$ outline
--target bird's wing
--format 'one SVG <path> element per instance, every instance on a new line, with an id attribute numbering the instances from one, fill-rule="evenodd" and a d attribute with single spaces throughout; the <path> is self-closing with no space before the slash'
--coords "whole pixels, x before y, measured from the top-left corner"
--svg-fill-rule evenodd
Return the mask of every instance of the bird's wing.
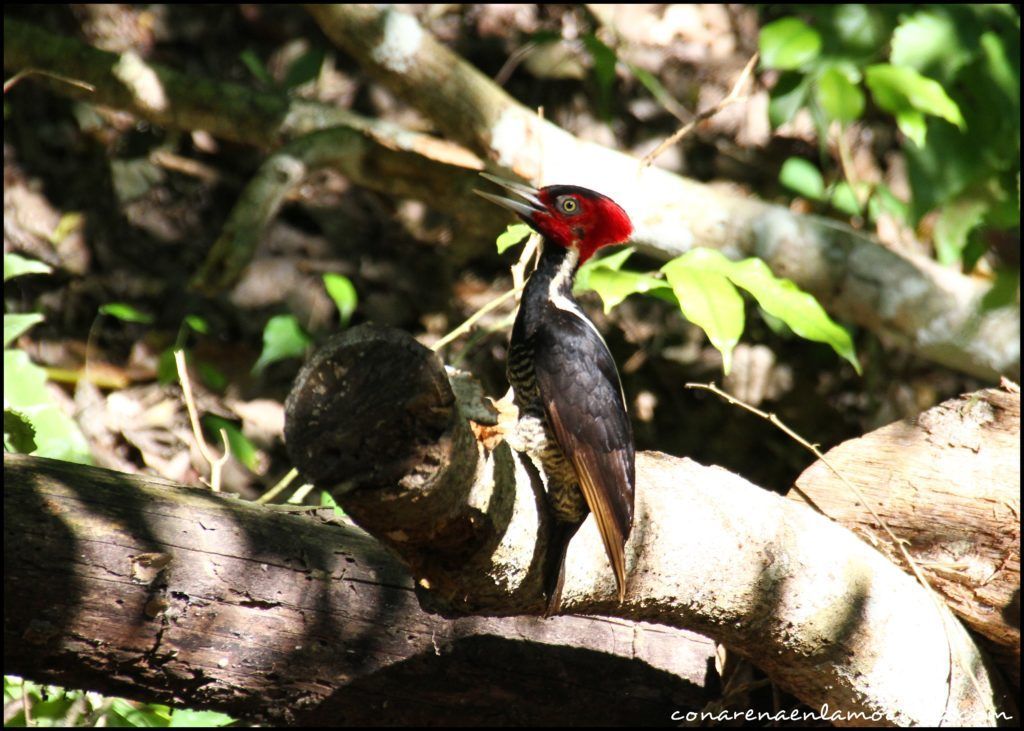
<path id="1" fill-rule="evenodd" d="M 606 344 L 592 324 L 580 311 L 567 310 L 552 304 L 553 312 L 536 334 L 534 361 L 537 383 L 550 425 L 563 452 L 573 465 L 584 497 L 594 515 L 615 575 L 621 602 L 626 588 L 624 547 L 632 527 L 635 478 L 635 453 L 632 432 L 616 367 Z"/>

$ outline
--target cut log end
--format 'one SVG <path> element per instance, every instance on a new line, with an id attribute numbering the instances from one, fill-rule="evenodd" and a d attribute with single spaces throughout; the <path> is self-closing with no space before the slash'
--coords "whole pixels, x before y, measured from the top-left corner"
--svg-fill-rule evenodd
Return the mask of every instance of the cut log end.
<path id="1" fill-rule="evenodd" d="M 392 486 L 408 478 L 425 464 L 445 464 L 451 442 L 443 438 L 456 416 L 455 400 L 441 361 L 429 350 L 402 331 L 365 324 L 330 339 L 301 370 L 286 403 L 285 441 L 289 457 L 302 476 L 319 487 L 344 492 L 344 488 Z"/>

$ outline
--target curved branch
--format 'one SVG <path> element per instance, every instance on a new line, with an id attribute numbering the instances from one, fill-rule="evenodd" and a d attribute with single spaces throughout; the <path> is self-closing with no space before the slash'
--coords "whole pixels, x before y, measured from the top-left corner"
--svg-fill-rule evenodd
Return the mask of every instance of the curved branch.
<path id="1" fill-rule="evenodd" d="M 594 521 L 589 518 L 568 549 L 562 611 L 651 621 L 705 633 L 754 661 L 808 705 L 865 713 L 896 724 L 990 724 L 1005 702 L 986 661 L 960 624 L 908 576 L 848 531 L 807 508 L 760 489 L 721 469 L 651 452 L 638 454 L 636 524 L 627 549 L 629 588 L 621 605 Z M 424 607 L 436 612 L 508 614 L 539 611 L 543 603 L 539 578 L 548 529 L 541 488 L 521 461 L 501 442 L 490 451 L 496 433 L 477 404 L 456 399 L 436 355 L 398 331 L 362 325 L 333 340 L 304 367 L 286 404 L 286 441 L 293 463 L 317 484 L 332 489 L 350 516 L 401 555 L 412 569 Z"/>

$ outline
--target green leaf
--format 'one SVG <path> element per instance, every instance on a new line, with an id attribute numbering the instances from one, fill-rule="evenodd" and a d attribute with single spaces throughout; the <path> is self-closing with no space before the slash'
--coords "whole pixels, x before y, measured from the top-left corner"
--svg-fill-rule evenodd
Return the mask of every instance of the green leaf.
<path id="1" fill-rule="evenodd" d="M 866 68 L 866 82 L 879 106 L 897 116 L 898 122 L 900 115 L 914 110 L 944 119 L 962 129 L 966 127 L 958 105 L 947 94 L 941 85 L 934 80 L 923 76 L 912 68 L 895 66 L 888 64 L 876 64 Z"/>
<path id="2" fill-rule="evenodd" d="M 816 7 L 828 18 L 830 30 L 843 54 L 859 57 L 872 56 L 889 40 L 890 26 L 885 16 L 885 9 L 875 5 L 851 3 Z"/>
<path id="3" fill-rule="evenodd" d="M 39 322 L 44 321 L 44 315 L 37 313 L 29 313 L 25 314 L 4 314 L 4 336 L 3 347 L 6 348 L 22 334 Z"/>
<path id="4" fill-rule="evenodd" d="M 29 454 L 37 449 L 37 445 L 35 441 L 35 430 L 26 416 L 16 410 L 4 408 L 4 440 L 5 450 L 25 454 Z"/>
<path id="5" fill-rule="evenodd" d="M 82 214 L 78 212 L 68 212 L 63 214 L 53 232 L 49 235 L 49 239 L 55 246 L 59 246 L 70 234 L 79 229 L 82 225 L 84 218 Z"/>
<path id="6" fill-rule="evenodd" d="M 302 54 L 289 65 L 283 84 L 285 88 L 290 90 L 295 88 L 315 79 L 319 75 L 325 54 L 323 47 L 314 47 Z"/>
<path id="7" fill-rule="evenodd" d="M 507 225 L 506 231 L 499 235 L 496 241 L 498 254 L 502 254 L 508 249 L 522 242 L 533 231 L 528 225 L 521 223 Z"/>
<path id="8" fill-rule="evenodd" d="M 258 450 L 248 438 L 244 436 L 239 426 L 230 420 L 210 414 L 203 417 L 202 421 L 204 425 L 214 437 L 213 442 L 221 448 L 220 430 L 224 430 L 226 434 L 232 456 L 251 471 L 256 472 L 258 468 Z"/>
<path id="9" fill-rule="evenodd" d="M 145 324 L 151 324 L 154 320 L 153 316 L 143 312 L 131 305 L 126 303 L 115 302 L 102 305 L 99 309 L 99 313 L 111 316 L 123 321 Z"/>
<path id="10" fill-rule="evenodd" d="M 976 198 L 963 198 L 947 204 L 942 208 L 934 229 L 934 242 L 939 263 L 949 265 L 960 262 L 971 230 L 982 223 L 988 208 L 987 202 Z"/>
<path id="11" fill-rule="evenodd" d="M 770 92 L 769 111 L 769 119 L 772 127 L 776 128 L 791 120 L 805 103 L 811 87 L 812 77 L 793 72 L 784 72 Z"/>
<path id="12" fill-rule="evenodd" d="M 230 715 L 212 711 L 199 711 L 183 709 L 176 709 L 171 712 L 169 727 L 222 727 L 233 723 L 234 719 Z"/>
<path id="13" fill-rule="evenodd" d="M 856 193 L 848 182 L 841 181 L 832 187 L 828 199 L 831 206 L 840 211 L 850 216 L 859 216 L 862 212 Z"/>
<path id="14" fill-rule="evenodd" d="M 16 410 L 29 420 L 35 430 L 36 455 L 85 464 L 91 464 L 89 447 L 77 424 L 64 412 L 53 398 L 46 386 L 46 372 L 31 361 L 25 352 L 13 349 L 4 351 L 4 407 Z"/>
<path id="15" fill-rule="evenodd" d="M 817 57 L 821 48 L 821 38 L 818 32 L 799 19 L 790 17 L 780 19 L 765 26 L 761 29 L 759 40 L 761 62 L 764 68 L 787 70 L 797 69 Z"/>
<path id="16" fill-rule="evenodd" d="M 325 273 L 323 279 L 327 292 L 334 302 L 339 312 L 341 327 L 346 328 L 357 306 L 358 300 L 356 289 L 350 280 L 343 275 L 334 273 Z"/>
<path id="17" fill-rule="evenodd" d="M 925 74 L 936 74 L 946 80 L 951 80 L 956 71 L 971 60 L 972 53 L 960 38 L 956 20 L 946 8 L 935 8 L 916 12 L 906 17 L 894 30 L 891 41 L 890 62 L 896 66 L 906 66 Z"/>
<path id="18" fill-rule="evenodd" d="M 189 315 L 184 318 L 185 324 L 194 331 L 200 334 L 209 334 L 209 326 L 207 321 L 199 315 Z"/>
<path id="19" fill-rule="evenodd" d="M 881 184 L 876 184 L 869 202 L 869 209 L 872 220 L 876 220 L 883 211 L 893 216 L 900 222 L 904 224 L 908 222 L 910 213 L 908 204 L 897 197 L 888 186 Z"/>
<path id="20" fill-rule="evenodd" d="M 248 49 L 240 53 L 240 59 L 257 80 L 269 86 L 275 86 L 274 80 L 267 70 L 262 62 L 252 50 Z"/>
<path id="21" fill-rule="evenodd" d="M 339 518 L 345 518 L 345 513 L 339 506 L 331 494 L 327 491 L 323 490 L 320 495 L 321 499 L 320 504 L 323 507 L 328 507 L 332 508 L 334 515 Z"/>
<path id="22" fill-rule="evenodd" d="M 791 157 L 784 162 L 779 174 L 780 183 L 797 194 L 809 199 L 818 201 L 823 200 L 825 193 L 825 185 L 820 171 L 811 163 L 803 158 Z"/>
<path id="23" fill-rule="evenodd" d="M 43 262 L 25 258 L 17 254 L 11 253 L 4 253 L 4 282 L 17 277 L 30 274 L 47 274 L 52 272 L 52 268 Z"/>
<path id="24" fill-rule="evenodd" d="M 917 147 L 922 148 L 926 145 L 927 126 L 924 114 L 916 110 L 909 109 L 901 112 L 896 115 L 897 126 L 904 135 L 913 142 Z"/>
<path id="25" fill-rule="evenodd" d="M 310 338 L 302 329 L 293 315 L 279 315 L 271 318 L 265 327 L 263 335 L 263 349 L 253 369 L 254 373 L 259 373 L 269 364 L 283 359 L 301 357 L 311 342 Z"/>
<path id="26" fill-rule="evenodd" d="M 816 86 L 816 96 L 819 104 L 830 118 L 845 123 L 854 121 L 862 115 L 865 103 L 864 95 L 860 88 L 850 81 L 840 69 L 833 67 L 826 70 L 818 79 Z"/>
<path id="27" fill-rule="evenodd" d="M 587 282 L 589 288 L 597 292 L 602 300 L 605 314 L 632 294 L 650 292 L 656 289 L 668 289 L 666 282 L 650 275 L 631 271 L 624 271 L 605 268 L 597 268 L 591 272 Z"/>
<path id="28" fill-rule="evenodd" d="M 730 372 L 732 352 L 744 329 L 744 308 L 742 298 L 736 289 L 724 275 L 704 265 L 706 258 L 722 254 L 706 249 L 695 249 L 665 264 L 662 269 L 678 301 L 682 314 L 689 320 L 704 330 L 713 346 L 721 352 L 723 359 L 723 369 L 726 374 Z"/>
<path id="29" fill-rule="evenodd" d="M 635 247 L 626 247 L 621 250 L 606 256 L 594 257 L 585 262 L 578 270 L 575 278 L 574 291 L 579 292 L 593 290 L 589 283 L 590 276 L 596 269 L 608 269 L 616 271 L 620 270 L 624 263 L 635 252 Z"/>
<path id="30" fill-rule="evenodd" d="M 228 386 L 228 378 L 215 366 L 207 362 L 200 361 L 196 366 L 200 378 L 205 385 L 212 390 L 217 391 L 222 391 Z"/>
<path id="31" fill-rule="evenodd" d="M 178 378 L 177 368 L 174 353 L 178 348 L 175 344 L 161 352 L 157 364 L 157 380 L 159 384 L 164 385 L 178 382 Z M 189 361 L 191 357 L 187 350 L 185 352 L 186 360 Z"/>
<path id="32" fill-rule="evenodd" d="M 796 334 L 803 338 L 828 344 L 842 357 L 851 363 L 857 372 L 861 371 L 849 332 L 832 320 L 813 296 L 799 289 L 792 281 L 776 277 L 761 259 L 752 258 L 736 262 L 728 262 L 727 276 L 736 285 L 753 295 L 762 309 L 786 323 Z"/>

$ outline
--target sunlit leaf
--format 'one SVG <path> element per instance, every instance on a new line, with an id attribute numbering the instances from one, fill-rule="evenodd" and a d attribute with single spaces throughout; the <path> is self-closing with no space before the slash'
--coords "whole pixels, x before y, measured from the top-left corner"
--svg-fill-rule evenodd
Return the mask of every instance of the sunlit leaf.
<path id="1" fill-rule="evenodd" d="M 787 70 L 796 69 L 817 57 L 821 48 L 821 38 L 818 32 L 797 18 L 787 17 L 772 22 L 761 29 L 759 40 L 761 63 L 765 68 Z"/>
<path id="2" fill-rule="evenodd" d="M 971 60 L 972 54 L 967 45 L 960 41 L 956 19 L 948 9 L 940 7 L 915 12 L 904 18 L 892 33 L 890 59 L 892 65 L 910 67 L 922 73 L 939 73 L 940 77 L 949 80 L 958 69 Z"/>
<path id="3" fill-rule="evenodd" d="M 988 202 L 975 198 L 963 198 L 944 205 L 934 227 L 934 240 L 937 258 L 942 263 L 948 265 L 960 262 L 970 231 L 983 222 L 988 206 Z"/>
<path id="4" fill-rule="evenodd" d="M 792 281 L 776 277 L 761 259 L 752 258 L 736 262 L 729 262 L 728 277 L 736 285 L 744 289 L 754 296 L 761 308 L 784 322 L 800 337 L 829 345 L 842 357 L 851 363 L 859 374 L 860 367 L 850 335 L 845 329 L 833 321 L 812 295 L 799 289 Z"/>
<path id="5" fill-rule="evenodd" d="M 26 258 L 14 253 L 4 253 L 4 280 L 5 282 L 13 278 L 24 275 L 33 274 L 47 274 L 52 272 L 52 268 L 43 262 Z"/>
<path id="6" fill-rule="evenodd" d="M 70 234 L 81 227 L 84 219 L 83 215 L 78 212 L 68 212 L 63 214 L 54 230 L 50 235 L 49 238 L 52 243 L 59 246 Z"/>
<path id="7" fill-rule="evenodd" d="M 917 110 L 911 109 L 907 109 L 896 114 L 897 126 L 904 135 L 913 142 L 917 147 L 922 148 L 926 145 L 927 126 L 924 114 Z"/>
<path id="8" fill-rule="evenodd" d="M 822 200 L 825 193 L 825 186 L 823 178 L 819 170 L 811 163 L 803 158 L 791 157 L 784 162 L 779 174 L 779 179 L 782 184 L 799 195 L 812 200 Z"/>
<path id="9" fill-rule="evenodd" d="M 914 69 L 886 64 L 876 64 L 866 68 L 866 82 L 877 104 L 882 108 L 896 115 L 904 114 L 912 110 L 942 118 L 963 129 L 965 123 L 959 108 L 938 82 L 922 75 Z"/>
<path id="10" fill-rule="evenodd" d="M 283 359 L 301 357 L 311 342 L 310 338 L 302 329 L 293 315 L 279 315 L 271 318 L 265 327 L 263 335 L 263 349 L 252 371 L 260 373 L 267 365 Z"/>
<path id="11" fill-rule="evenodd" d="M 850 81 L 844 73 L 836 67 L 828 68 L 818 79 L 816 86 L 816 96 L 821 107 L 832 119 L 844 122 L 851 122 L 859 118 L 863 112 L 865 103 L 864 95 L 860 88 Z"/>
<path id="12" fill-rule="evenodd" d="M 154 320 L 153 316 L 143 312 L 130 304 L 118 302 L 103 304 L 99 309 L 100 313 L 114 317 L 122 321 L 145 324 L 151 324 Z"/>
<path id="13" fill-rule="evenodd" d="M 589 283 L 591 273 L 597 269 L 607 269 L 616 271 L 620 270 L 624 263 L 635 252 L 635 247 L 626 247 L 610 255 L 599 257 L 594 257 L 585 262 L 578 270 L 575 278 L 574 289 L 576 293 L 593 289 Z"/>
<path id="14" fill-rule="evenodd" d="M 207 321 L 199 315 L 187 315 L 184 319 L 185 324 L 194 331 L 201 334 L 209 334 L 209 326 Z"/>
<path id="15" fill-rule="evenodd" d="M 705 249 L 695 249 L 667 263 L 662 269 L 678 301 L 682 314 L 689 320 L 704 330 L 713 346 L 721 352 L 723 359 L 723 369 L 726 374 L 730 371 L 732 351 L 738 342 L 744 327 L 744 308 L 742 298 L 730 281 L 720 273 L 701 266 L 702 251 L 710 251 Z"/>
<path id="16" fill-rule="evenodd" d="M 4 350 L 4 396 L 5 408 L 15 409 L 30 422 L 35 430 L 36 455 L 85 464 L 91 463 L 89 447 L 76 422 L 64 412 L 53 398 L 46 386 L 46 374 L 43 369 L 31 362 L 28 355 L 20 350 Z"/>
<path id="17" fill-rule="evenodd" d="M 506 231 L 499 235 L 496 241 L 498 254 L 502 254 L 508 249 L 522 242 L 528 236 L 532 233 L 532 229 L 528 225 L 521 223 L 507 225 Z"/>
<path id="18" fill-rule="evenodd" d="M 334 515 L 339 518 L 343 518 L 345 515 L 344 511 L 340 508 L 331 494 L 327 491 L 323 490 L 320 495 L 321 499 L 320 504 L 324 507 L 328 507 L 332 508 Z"/>
<path id="19" fill-rule="evenodd" d="M 341 327 L 346 327 L 358 304 L 358 298 L 356 290 L 351 281 L 343 275 L 334 273 L 325 273 L 323 278 L 326 290 L 334 302 L 339 312 Z"/>
<path id="20" fill-rule="evenodd" d="M 609 312 L 629 296 L 638 293 L 646 293 L 659 288 L 668 288 L 666 282 L 650 275 L 637 272 L 598 268 L 591 272 L 587 282 L 589 288 L 594 290 L 601 297 L 605 314 Z"/>
<path id="21" fill-rule="evenodd" d="M 790 121 L 804 105 L 811 88 L 811 77 L 793 72 L 784 72 L 770 92 L 769 109 L 769 119 L 772 127 L 776 128 Z"/>
<path id="22" fill-rule="evenodd" d="M 4 314 L 3 341 L 3 347 L 6 348 L 21 335 L 37 323 L 44 320 L 44 315 L 37 313 L 28 313 L 24 314 Z"/>
<path id="23" fill-rule="evenodd" d="M 845 181 L 841 181 L 832 187 L 827 201 L 836 209 L 851 216 L 859 216 L 862 212 L 861 207 L 856 194 L 851 185 Z"/>

